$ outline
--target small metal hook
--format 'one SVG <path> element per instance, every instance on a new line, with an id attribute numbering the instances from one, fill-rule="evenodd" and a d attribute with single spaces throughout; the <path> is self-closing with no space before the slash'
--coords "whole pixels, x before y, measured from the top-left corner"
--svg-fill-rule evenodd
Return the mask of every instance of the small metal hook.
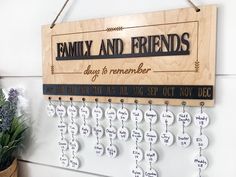
<path id="1" fill-rule="evenodd" d="M 82 98 L 83 103 L 83 107 L 85 107 L 85 103 L 86 99 L 84 98 Z"/>
<path id="2" fill-rule="evenodd" d="M 98 106 L 98 98 L 95 98 L 96 105 L 96 109 Z"/>
<path id="3" fill-rule="evenodd" d="M 152 100 L 149 100 L 148 102 L 150 107 L 150 112 L 152 109 Z"/>
<path id="4" fill-rule="evenodd" d="M 168 112 L 168 109 L 169 101 L 165 101 L 166 108 L 166 112 Z"/>
<path id="5" fill-rule="evenodd" d="M 61 107 L 62 104 L 61 103 L 62 101 L 60 100 L 62 100 L 60 96 L 59 99 L 59 103 Z"/>
<path id="6" fill-rule="evenodd" d="M 112 100 L 110 99 L 108 99 L 109 105 L 110 110 L 111 108 L 111 104 Z"/>
<path id="7" fill-rule="evenodd" d="M 203 113 L 203 108 L 205 104 L 204 102 L 200 102 L 201 109 L 201 113 Z"/>
<path id="8" fill-rule="evenodd" d="M 51 97 L 48 97 L 48 98 L 50 105 L 52 104 L 51 99 Z"/>
<path id="9" fill-rule="evenodd" d="M 185 107 L 187 103 L 184 101 L 182 103 L 183 109 L 183 113 L 185 113 Z"/>
<path id="10" fill-rule="evenodd" d="M 122 105 L 122 109 L 123 109 L 124 99 L 121 99 L 120 101 Z"/>
<path id="11" fill-rule="evenodd" d="M 193 7 L 194 8 L 196 12 L 200 12 L 200 8 L 197 7 L 191 0 L 187 0 Z"/>
<path id="12" fill-rule="evenodd" d="M 134 102 L 136 105 L 136 111 L 138 108 L 138 100 L 134 100 Z"/>
<path id="13" fill-rule="evenodd" d="M 73 99 L 74 98 L 70 97 L 71 106 L 73 106 Z"/>

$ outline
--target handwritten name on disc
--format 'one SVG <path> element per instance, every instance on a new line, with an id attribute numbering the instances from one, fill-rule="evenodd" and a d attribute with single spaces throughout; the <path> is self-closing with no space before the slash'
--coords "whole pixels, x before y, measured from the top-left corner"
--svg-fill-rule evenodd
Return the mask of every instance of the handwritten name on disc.
<path id="1" fill-rule="evenodd" d="M 58 125 L 58 128 L 61 133 L 66 134 L 67 132 L 67 128 L 68 128 L 66 123 L 65 123 L 61 121 L 60 122 Z"/>
<path id="2" fill-rule="evenodd" d="M 72 134 L 75 135 L 78 133 L 79 129 L 78 125 L 76 123 L 72 122 L 68 125 L 68 131 L 72 136 Z"/>
<path id="3" fill-rule="evenodd" d="M 194 143 L 195 147 L 203 149 L 206 149 L 208 147 L 209 141 L 207 136 L 203 134 L 201 135 L 194 136 L 193 141 L 193 145 Z"/>
<path id="4" fill-rule="evenodd" d="M 113 121 L 115 120 L 117 115 L 116 114 L 116 110 L 114 108 L 110 107 L 105 110 L 105 115 L 106 119 Z"/>
<path id="5" fill-rule="evenodd" d="M 98 125 L 98 126 L 93 127 L 93 132 L 92 130 L 93 135 L 99 138 L 102 138 L 104 134 L 104 128 L 102 126 Z"/>
<path id="6" fill-rule="evenodd" d="M 78 169 L 80 166 L 80 162 L 78 158 L 76 157 L 74 157 L 69 160 L 69 164 L 70 168 L 74 169 Z"/>
<path id="7" fill-rule="evenodd" d="M 194 116 L 194 123 L 196 126 L 200 128 L 200 127 L 204 128 L 208 126 L 209 122 L 209 117 L 206 113 L 202 112 L 203 113 L 199 113 Z"/>
<path id="8" fill-rule="evenodd" d="M 129 117 L 129 113 L 127 109 L 125 108 L 120 108 L 119 110 L 118 108 L 117 115 L 118 120 L 126 122 L 127 121 Z"/>
<path id="9" fill-rule="evenodd" d="M 160 136 L 160 140 L 163 145 L 167 146 L 171 146 L 172 145 L 174 141 L 174 137 L 172 133 L 168 131 L 169 132 L 162 132 Z"/>
<path id="10" fill-rule="evenodd" d="M 158 158 L 158 155 L 156 151 L 154 150 L 149 150 L 145 152 L 145 160 L 150 163 L 153 163 L 157 162 Z"/>
<path id="11" fill-rule="evenodd" d="M 77 108 L 73 105 L 69 105 L 71 106 L 68 106 L 67 111 L 67 115 L 72 118 L 75 118 L 78 114 Z"/>
<path id="12" fill-rule="evenodd" d="M 86 137 L 88 137 L 91 133 L 91 129 L 89 125 L 81 125 L 80 130 L 80 134 L 81 134 Z"/>
<path id="13" fill-rule="evenodd" d="M 163 124 L 172 125 L 174 121 L 174 114 L 170 111 L 163 111 L 160 116 L 161 123 Z"/>
<path id="14" fill-rule="evenodd" d="M 118 150 L 116 146 L 114 145 L 110 145 L 106 147 L 106 154 L 108 157 L 115 158 L 118 154 Z"/>
<path id="15" fill-rule="evenodd" d="M 156 112 L 156 110 L 155 112 L 152 108 L 151 111 L 149 108 L 144 114 L 145 121 L 148 123 L 155 124 L 157 121 L 158 116 Z"/>
<path id="16" fill-rule="evenodd" d="M 69 149 L 74 152 L 78 152 L 80 145 L 79 147 L 79 142 L 75 140 L 71 141 L 69 143 Z"/>
<path id="17" fill-rule="evenodd" d="M 131 120 L 134 122 L 141 123 L 143 119 L 143 112 L 139 109 L 133 109 L 131 112 Z"/>
<path id="18" fill-rule="evenodd" d="M 191 144 L 191 137 L 186 133 L 179 133 L 176 138 L 177 144 L 177 145 L 181 147 L 186 148 Z"/>
<path id="19" fill-rule="evenodd" d="M 94 148 L 96 155 L 101 156 L 104 154 L 104 146 L 101 144 L 96 144 L 94 147 Z"/>
<path id="20" fill-rule="evenodd" d="M 132 140 L 136 142 L 137 140 L 138 143 L 142 142 L 143 138 L 143 131 L 140 129 L 136 129 L 136 128 L 131 131 L 131 136 Z"/>
<path id="21" fill-rule="evenodd" d="M 155 169 L 151 168 L 153 169 L 147 169 L 149 170 L 145 171 L 144 175 L 146 176 L 144 177 L 158 177 L 158 173 Z"/>
<path id="22" fill-rule="evenodd" d="M 158 136 L 156 132 L 157 131 L 151 130 L 147 131 L 146 130 L 144 137 L 145 141 L 148 143 L 155 144 L 156 143 L 158 139 Z"/>
<path id="23" fill-rule="evenodd" d="M 132 176 L 133 177 L 143 177 L 143 171 L 141 167 L 137 167 L 133 168 L 131 172 Z"/>
<path id="24" fill-rule="evenodd" d="M 66 113 L 66 109 L 65 106 L 61 105 L 57 105 L 59 106 L 56 106 L 56 112 L 57 116 L 62 118 L 65 117 Z"/>
<path id="25" fill-rule="evenodd" d="M 132 155 L 136 162 L 136 159 L 139 163 L 140 162 L 142 161 L 144 156 L 143 151 L 141 148 L 135 147 L 132 149 Z"/>
<path id="26" fill-rule="evenodd" d="M 80 106 L 79 113 L 81 118 L 85 118 L 88 119 L 89 118 L 90 112 L 89 108 L 86 106 L 82 106 L 81 108 Z"/>
<path id="27" fill-rule="evenodd" d="M 208 161 L 206 157 L 202 156 L 198 156 L 194 158 L 194 164 L 197 169 L 205 170 L 208 166 Z"/>
<path id="28" fill-rule="evenodd" d="M 51 104 L 48 104 L 46 108 L 47 114 L 49 117 L 54 117 L 56 112 L 55 106 L 50 103 Z"/>
<path id="29" fill-rule="evenodd" d="M 64 167 L 68 167 L 69 163 L 69 158 L 67 157 L 68 156 L 63 154 L 60 158 L 59 158 L 62 166 Z"/>
<path id="30" fill-rule="evenodd" d="M 118 139 L 123 141 L 127 141 L 129 138 L 129 130 L 125 127 L 120 127 L 117 132 Z"/>
<path id="31" fill-rule="evenodd" d="M 95 119 L 99 119 L 100 121 L 103 117 L 103 112 L 102 108 L 98 107 L 96 107 L 92 109 L 92 117 Z"/>
<path id="32" fill-rule="evenodd" d="M 177 114 L 177 121 L 181 126 L 184 125 L 186 127 L 190 125 L 191 123 L 191 119 L 192 121 L 191 116 L 188 112 L 184 111 L 186 112 L 181 112 Z"/>
<path id="33" fill-rule="evenodd" d="M 105 131 L 105 133 L 108 138 L 115 139 L 117 135 L 117 131 L 115 127 L 111 126 L 109 127 L 107 127 Z"/>
<path id="34" fill-rule="evenodd" d="M 68 148 L 68 141 L 65 139 L 63 139 L 58 142 L 58 143 L 62 150 L 67 150 Z"/>

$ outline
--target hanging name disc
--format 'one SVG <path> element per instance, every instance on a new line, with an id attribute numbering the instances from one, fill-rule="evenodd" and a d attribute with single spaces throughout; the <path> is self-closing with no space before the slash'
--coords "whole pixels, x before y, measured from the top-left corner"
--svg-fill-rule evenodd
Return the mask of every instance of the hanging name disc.
<path id="1" fill-rule="evenodd" d="M 139 167 L 134 167 L 136 168 L 132 169 L 132 177 L 143 177 L 143 170 Z"/>
<path id="2" fill-rule="evenodd" d="M 106 109 L 105 114 L 106 119 L 113 121 L 116 119 L 116 110 L 114 108 L 110 107 Z"/>
<path id="3" fill-rule="evenodd" d="M 168 131 L 169 132 L 162 132 L 160 136 L 160 140 L 163 145 L 170 146 L 173 144 L 174 140 L 173 134 L 172 133 Z"/>
<path id="4" fill-rule="evenodd" d="M 92 116 L 93 118 L 101 120 L 103 117 L 103 111 L 100 107 L 96 107 L 92 109 Z"/>
<path id="5" fill-rule="evenodd" d="M 58 142 L 58 143 L 62 150 L 67 150 L 68 148 L 68 141 L 64 139 L 63 139 Z"/>
<path id="6" fill-rule="evenodd" d="M 198 148 L 205 149 L 208 147 L 208 140 L 207 136 L 202 134 L 203 135 L 200 135 L 194 136 L 193 141 L 194 145 Z"/>
<path id="7" fill-rule="evenodd" d="M 127 121 L 129 117 L 129 113 L 127 109 L 125 108 L 120 108 L 119 110 L 118 108 L 117 114 L 117 118 L 121 121 L 127 122 L 125 121 Z"/>
<path id="8" fill-rule="evenodd" d="M 206 157 L 202 156 L 198 156 L 194 158 L 194 164 L 197 169 L 205 170 L 208 166 L 208 161 Z"/>
<path id="9" fill-rule="evenodd" d="M 146 131 L 144 137 L 146 142 L 148 143 L 155 144 L 157 142 L 158 136 L 156 132 L 157 131 L 151 130 L 152 131 L 148 130 L 150 131 Z"/>
<path id="10" fill-rule="evenodd" d="M 88 119 L 90 114 L 90 111 L 88 107 L 86 106 L 82 106 L 82 108 L 81 106 L 79 110 L 80 116 L 81 118 L 85 118 Z"/>
<path id="11" fill-rule="evenodd" d="M 155 124 L 157 120 L 157 115 L 156 111 L 148 109 L 145 113 L 144 116 L 146 122 L 148 123 Z"/>
<path id="12" fill-rule="evenodd" d="M 57 116 L 62 118 L 65 117 L 66 113 L 66 109 L 65 106 L 61 105 L 58 105 L 56 108 L 56 112 Z"/>
<path id="13" fill-rule="evenodd" d="M 100 144 L 96 144 L 94 147 L 96 155 L 101 156 L 104 154 L 104 146 L 103 145 L 99 143 Z"/>
<path id="14" fill-rule="evenodd" d="M 143 112 L 139 109 L 133 109 L 131 112 L 131 120 L 134 122 L 141 123 L 143 119 Z"/>
<path id="15" fill-rule="evenodd" d="M 104 128 L 103 127 L 99 125 L 100 126 L 93 127 L 93 132 L 92 132 L 94 136 L 97 136 L 98 138 L 102 138 L 104 134 Z"/>
<path id="16" fill-rule="evenodd" d="M 60 158 L 61 163 L 63 167 L 68 167 L 69 163 L 69 158 L 67 156 L 63 154 Z"/>
<path id="17" fill-rule="evenodd" d="M 80 130 L 80 132 L 83 136 L 88 137 L 91 133 L 91 129 L 89 125 L 81 125 Z"/>
<path id="18" fill-rule="evenodd" d="M 76 117 L 78 113 L 77 109 L 74 105 L 70 105 L 67 109 L 67 113 L 69 117 L 74 118 Z"/>
<path id="19" fill-rule="evenodd" d="M 68 131 L 72 136 L 72 134 L 75 135 L 77 134 L 79 129 L 77 124 L 73 122 L 71 122 L 68 126 Z"/>
<path id="20" fill-rule="evenodd" d="M 129 130 L 125 127 L 120 127 L 118 130 L 117 135 L 119 140 L 127 141 L 129 137 Z"/>
<path id="21" fill-rule="evenodd" d="M 189 113 L 185 111 L 186 112 L 181 112 L 177 114 L 177 121 L 181 126 L 184 125 L 186 127 L 190 125 L 191 123 L 191 117 Z"/>
<path id="22" fill-rule="evenodd" d="M 49 117 L 54 117 L 56 112 L 55 107 L 55 106 L 50 103 L 49 103 L 46 108 L 47 114 Z"/>
<path id="23" fill-rule="evenodd" d="M 109 157 L 114 158 L 118 155 L 118 151 L 116 146 L 114 145 L 110 145 L 106 147 L 106 155 Z"/>
<path id="24" fill-rule="evenodd" d="M 176 138 L 177 144 L 179 146 L 184 148 L 188 147 L 191 143 L 191 139 L 189 135 L 186 133 L 179 133 Z"/>
<path id="25" fill-rule="evenodd" d="M 79 144 L 78 141 L 74 140 L 72 141 L 70 141 L 69 146 L 69 148 L 71 151 L 78 152 L 79 148 Z"/>
<path id="26" fill-rule="evenodd" d="M 174 121 L 174 116 L 172 112 L 170 111 L 163 111 L 160 116 L 161 122 L 161 123 L 165 125 L 165 124 L 170 125 L 172 125 Z"/>
<path id="27" fill-rule="evenodd" d="M 194 121 L 195 125 L 199 127 L 200 129 L 200 127 L 204 128 L 208 126 L 209 122 L 209 117 L 206 113 L 202 112 L 203 113 L 199 113 L 194 116 Z"/>
<path id="28" fill-rule="evenodd" d="M 115 127 L 111 126 L 112 127 L 107 127 L 105 133 L 108 138 L 115 139 L 117 135 L 117 131 Z"/>
<path id="29" fill-rule="evenodd" d="M 140 129 L 136 129 L 136 128 L 131 131 L 131 136 L 132 140 L 136 142 L 137 140 L 138 143 L 142 142 L 143 138 L 143 131 Z"/>
<path id="30" fill-rule="evenodd" d="M 67 130 L 67 124 L 61 121 L 60 122 L 58 126 L 59 131 L 64 134 L 66 134 Z"/>
<path id="31" fill-rule="evenodd" d="M 158 174 L 156 170 L 152 169 L 147 169 L 149 170 L 145 171 L 145 177 L 158 177 Z"/>
<path id="32" fill-rule="evenodd" d="M 158 158 L 158 155 L 156 151 L 154 150 L 149 150 L 145 152 L 145 160 L 149 162 L 149 163 L 153 163 L 157 162 Z"/>
<path id="33" fill-rule="evenodd" d="M 136 162 L 136 159 L 139 163 L 140 162 L 143 160 L 143 150 L 137 147 L 134 147 L 132 151 L 132 154 Z"/>
<path id="34" fill-rule="evenodd" d="M 74 169 L 78 169 L 80 165 L 80 162 L 78 158 L 74 157 L 70 159 L 69 164 L 70 168 Z"/>

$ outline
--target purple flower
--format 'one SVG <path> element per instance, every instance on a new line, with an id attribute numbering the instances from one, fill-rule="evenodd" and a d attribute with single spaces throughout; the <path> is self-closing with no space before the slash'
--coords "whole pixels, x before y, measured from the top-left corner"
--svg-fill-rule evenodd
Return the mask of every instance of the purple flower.
<path id="1" fill-rule="evenodd" d="M 19 92 L 15 89 L 10 89 L 9 93 L 8 94 L 9 98 L 8 96 L 8 101 L 14 105 L 16 106 L 18 101 Z"/>

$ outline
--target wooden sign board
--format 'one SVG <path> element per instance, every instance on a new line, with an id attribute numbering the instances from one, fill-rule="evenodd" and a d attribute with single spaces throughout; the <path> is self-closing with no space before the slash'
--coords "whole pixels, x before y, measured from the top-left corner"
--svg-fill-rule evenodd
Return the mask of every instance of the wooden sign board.
<path id="1" fill-rule="evenodd" d="M 211 5 L 200 7 L 201 11 L 197 12 L 192 8 L 181 9 L 124 16 L 81 21 L 58 24 L 52 29 L 48 25 L 42 27 L 43 43 L 43 93 L 48 97 L 49 95 L 56 100 L 60 97 L 64 100 L 69 100 L 70 96 L 75 100 L 80 100 L 83 96 L 88 101 L 94 101 L 95 97 L 101 102 L 107 102 L 108 98 L 112 98 L 112 102 L 120 102 L 121 97 L 127 103 L 133 103 L 136 98 L 141 103 L 147 103 L 150 99 L 155 104 L 163 104 L 167 100 L 172 105 L 180 105 L 184 100 L 189 105 L 196 106 L 203 100 L 206 106 L 213 106 L 214 102 L 215 69 L 216 37 L 216 18 L 217 8 Z"/>

